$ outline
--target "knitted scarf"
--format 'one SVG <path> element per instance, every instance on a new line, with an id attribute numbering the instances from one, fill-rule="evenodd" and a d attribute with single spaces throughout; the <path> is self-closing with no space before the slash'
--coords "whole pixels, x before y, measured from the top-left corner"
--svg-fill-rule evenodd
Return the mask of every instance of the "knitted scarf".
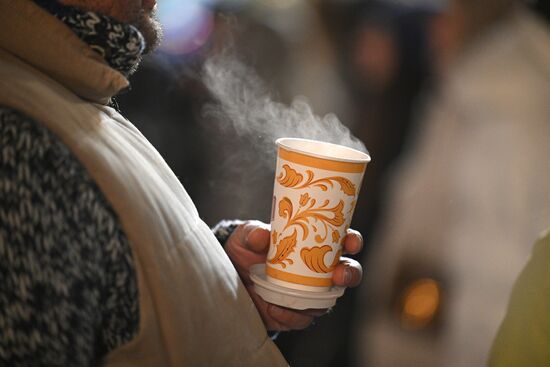
<path id="1" fill-rule="evenodd" d="M 90 46 L 95 51 L 101 55 L 111 67 L 117 70 L 127 76 L 135 71 L 140 61 L 145 48 L 145 41 L 139 30 L 133 25 L 120 22 L 108 16 L 94 12 L 81 10 L 71 6 L 65 6 L 53 0 L 32 0 L 37 4 L 49 12 L 73 30 L 76 35 Z"/>

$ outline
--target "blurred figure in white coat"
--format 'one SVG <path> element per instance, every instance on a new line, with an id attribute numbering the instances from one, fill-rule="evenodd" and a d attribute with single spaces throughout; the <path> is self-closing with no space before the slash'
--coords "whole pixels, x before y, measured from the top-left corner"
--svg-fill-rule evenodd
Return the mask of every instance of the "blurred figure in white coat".
<path id="1" fill-rule="evenodd" d="M 442 68 L 440 88 L 427 103 L 427 111 L 409 151 L 392 178 L 385 215 L 385 222 L 373 243 L 373 251 L 368 263 L 363 303 L 365 317 L 360 327 L 360 364 L 378 367 L 401 366 L 423 366 L 471 367 L 485 365 L 491 344 L 504 314 L 513 283 L 527 260 L 533 242 L 550 221 L 550 23 L 533 10 L 511 0 L 476 1 L 456 0 L 451 5 L 449 13 L 434 24 L 434 44 L 439 51 Z"/>

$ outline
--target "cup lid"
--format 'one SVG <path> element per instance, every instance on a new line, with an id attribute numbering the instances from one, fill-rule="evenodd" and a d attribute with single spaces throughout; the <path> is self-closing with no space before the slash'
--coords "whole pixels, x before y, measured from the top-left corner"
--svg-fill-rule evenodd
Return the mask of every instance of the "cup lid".
<path id="1" fill-rule="evenodd" d="M 344 294 L 345 287 L 331 287 L 328 291 L 318 292 L 307 291 L 290 288 L 268 282 L 265 270 L 265 264 L 257 264 L 250 267 L 250 275 L 251 279 L 255 284 L 255 290 L 258 295 L 267 302 L 289 308 L 298 310 L 313 309 L 322 309 L 331 307 L 335 305 L 336 299 Z"/>

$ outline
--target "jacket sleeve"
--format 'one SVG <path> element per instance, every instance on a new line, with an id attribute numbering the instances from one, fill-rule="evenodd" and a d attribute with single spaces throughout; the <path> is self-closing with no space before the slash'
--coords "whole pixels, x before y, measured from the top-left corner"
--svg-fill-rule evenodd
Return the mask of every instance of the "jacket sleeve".
<path id="1" fill-rule="evenodd" d="M 223 247 L 228 239 L 234 231 L 238 226 L 245 222 L 241 220 L 222 220 L 212 228 L 214 234 L 218 241 Z"/>

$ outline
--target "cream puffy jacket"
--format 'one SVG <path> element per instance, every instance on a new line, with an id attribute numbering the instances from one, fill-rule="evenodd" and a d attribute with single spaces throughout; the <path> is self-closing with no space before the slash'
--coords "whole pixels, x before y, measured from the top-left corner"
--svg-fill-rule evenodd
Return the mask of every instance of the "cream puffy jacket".
<path id="1" fill-rule="evenodd" d="M 0 103 L 22 112 L 44 125 L 60 138 L 82 163 L 117 213 L 131 245 L 138 280 L 140 311 L 139 333 L 132 341 L 111 352 L 104 361 L 107 366 L 285 366 L 286 362 L 267 335 L 263 324 L 236 271 L 208 227 L 201 219 L 185 190 L 160 155 L 134 126 L 106 104 L 113 95 L 128 86 L 125 76 L 110 68 L 100 57 L 59 21 L 28 0 L 0 0 Z"/>

